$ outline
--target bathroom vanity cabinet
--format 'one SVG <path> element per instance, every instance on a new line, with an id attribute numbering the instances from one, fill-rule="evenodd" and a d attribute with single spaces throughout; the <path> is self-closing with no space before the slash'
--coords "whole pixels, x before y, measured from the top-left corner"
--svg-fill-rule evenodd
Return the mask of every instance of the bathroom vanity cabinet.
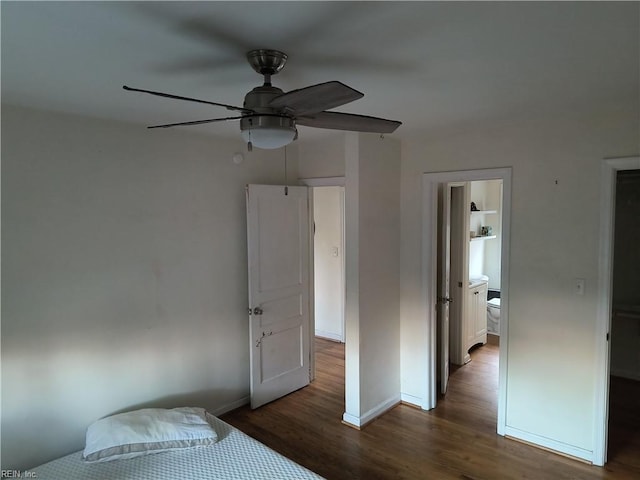
<path id="1" fill-rule="evenodd" d="M 466 340 L 465 350 L 468 351 L 468 349 L 477 344 L 487 344 L 487 298 L 488 282 L 478 282 L 469 284 L 468 294 L 466 322 L 464 329 L 466 333 Z"/>

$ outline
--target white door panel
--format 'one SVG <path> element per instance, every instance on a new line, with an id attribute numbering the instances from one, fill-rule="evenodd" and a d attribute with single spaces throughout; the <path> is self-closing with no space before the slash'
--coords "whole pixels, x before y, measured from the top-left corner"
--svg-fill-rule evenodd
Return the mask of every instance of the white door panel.
<path id="1" fill-rule="evenodd" d="M 290 328 L 271 334 L 263 338 L 260 352 L 262 356 L 261 367 L 261 383 L 267 382 L 300 368 L 304 365 L 300 347 L 302 340 L 301 326 L 297 325 Z"/>
<path id="2" fill-rule="evenodd" d="M 276 191 L 267 193 L 263 189 L 261 197 L 256 198 L 257 214 L 255 218 L 258 223 L 256 233 L 259 250 L 257 259 L 259 263 L 257 272 L 259 281 L 258 292 L 264 293 L 289 287 L 298 288 L 303 283 L 302 273 L 304 262 L 301 256 L 301 236 L 307 232 L 306 222 L 308 217 L 306 195 L 306 187 L 301 187 L 304 191 L 304 198 L 294 197 L 294 192 L 289 188 L 289 194 L 285 195 L 282 187 L 274 187 Z M 300 227 L 304 222 L 304 228 Z"/>
<path id="3" fill-rule="evenodd" d="M 251 389 L 251 407 L 256 408 L 309 384 L 309 221 L 307 187 L 288 187 L 285 192 L 284 186 L 247 185 L 249 283 L 250 331 Z"/>

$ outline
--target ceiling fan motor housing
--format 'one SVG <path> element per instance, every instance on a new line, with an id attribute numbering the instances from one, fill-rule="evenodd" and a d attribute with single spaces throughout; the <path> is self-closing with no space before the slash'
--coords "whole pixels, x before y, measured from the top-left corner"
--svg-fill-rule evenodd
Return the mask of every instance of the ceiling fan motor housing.
<path id="1" fill-rule="evenodd" d="M 280 88 L 268 85 L 264 85 L 255 88 L 246 94 L 243 105 L 244 108 L 255 111 L 255 112 L 268 114 L 281 113 L 274 110 L 274 108 L 269 105 L 272 100 L 284 93 Z"/>
<path id="2" fill-rule="evenodd" d="M 253 115 L 249 116 L 246 116 L 242 118 L 240 123 L 241 131 L 252 131 L 268 129 L 275 129 L 280 130 L 284 129 L 293 131 L 295 136 L 296 130 L 294 120 L 290 117 L 278 115 Z"/>
<path id="3" fill-rule="evenodd" d="M 252 110 L 257 114 L 244 115 L 240 122 L 240 126 L 243 137 L 248 143 L 252 143 L 261 148 L 279 148 L 281 143 L 290 137 L 288 144 L 297 134 L 294 118 L 287 115 L 269 106 L 271 101 L 284 93 L 281 89 L 268 85 L 264 85 L 255 88 L 245 95 L 243 107 Z M 273 141 L 266 140 L 273 137 Z M 280 141 L 275 138 L 284 139 Z"/>

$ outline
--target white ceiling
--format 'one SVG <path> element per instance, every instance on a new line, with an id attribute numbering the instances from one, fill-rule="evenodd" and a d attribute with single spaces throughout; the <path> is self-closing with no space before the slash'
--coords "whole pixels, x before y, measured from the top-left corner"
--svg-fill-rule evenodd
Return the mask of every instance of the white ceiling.
<path id="1" fill-rule="evenodd" d="M 272 79 L 275 85 L 286 91 L 330 80 L 339 80 L 365 93 L 364 98 L 336 110 L 395 119 L 404 122 L 394 136 L 528 116 L 541 116 L 568 111 L 591 113 L 619 108 L 638 96 L 640 3 L 634 2 L 526 2 L 41 2 L 2 2 L 2 102 L 126 121 L 145 125 L 228 116 L 226 109 L 123 91 L 122 84 L 240 106 L 247 91 L 263 82 L 244 59 L 246 51 L 256 48 L 282 49 L 290 58 L 284 70 Z M 185 128 L 216 134 L 239 136 L 237 122 Z M 301 127 L 299 135 L 312 137 L 319 130 Z"/>

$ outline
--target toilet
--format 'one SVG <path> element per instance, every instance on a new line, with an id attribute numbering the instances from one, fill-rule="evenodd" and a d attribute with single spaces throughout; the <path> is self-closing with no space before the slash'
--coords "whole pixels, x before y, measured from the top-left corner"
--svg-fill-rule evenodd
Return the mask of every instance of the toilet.
<path id="1" fill-rule="evenodd" d="M 500 297 L 488 300 L 487 305 L 487 333 L 495 335 L 499 335 L 500 327 Z"/>

